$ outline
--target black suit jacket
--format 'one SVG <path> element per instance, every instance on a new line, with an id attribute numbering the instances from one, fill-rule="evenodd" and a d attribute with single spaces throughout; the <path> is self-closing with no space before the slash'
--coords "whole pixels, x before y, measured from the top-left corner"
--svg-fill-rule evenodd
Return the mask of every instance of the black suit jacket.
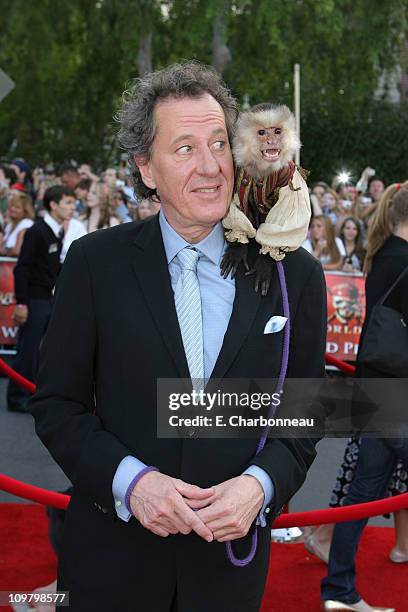
<path id="1" fill-rule="evenodd" d="M 69 588 L 77 609 L 167 610 L 177 582 L 179 610 L 184 612 L 258 610 L 268 567 L 269 529 L 261 530 L 257 556 L 248 568 L 235 568 L 227 562 L 224 544 L 203 542 L 193 534 L 163 539 L 145 530 L 134 518 L 127 524 L 116 517 L 111 485 L 120 460 L 130 454 L 167 474 L 206 487 L 238 475 L 252 462 L 267 471 L 274 483 L 275 493 L 270 514 L 271 519 L 300 487 L 315 456 L 314 444 L 309 439 L 270 440 L 255 459 L 257 440 L 158 439 L 156 433 L 156 379 L 190 376 L 183 348 L 158 218 L 154 217 L 145 222 L 127 224 L 88 235 L 72 244 L 58 283 L 53 314 L 42 346 L 37 391 L 31 405 L 38 435 L 75 486 L 67 516 L 64 544 L 60 560 L 60 585 Z M 239 271 L 236 280 L 236 295 L 227 331 L 212 376 L 271 378 L 279 373 L 283 333 L 263 335 L 264 326 L 272 315 L 284 313 L 278 279 L 275 273 L 267 298 L 253 292 L 253 279 Z M 291 309 L 291 348 L 288 377 L 323 377 L 326 324 L 326 295 L 321 265 L 302 248 L 286 256 L 284 263 Z M 247 540 L 235 545 L 241 557 L 248 550 Z M 125 600 L 134 590 L 141 608 Z M 112 606 L 122 592 L 120 605 Z"/>

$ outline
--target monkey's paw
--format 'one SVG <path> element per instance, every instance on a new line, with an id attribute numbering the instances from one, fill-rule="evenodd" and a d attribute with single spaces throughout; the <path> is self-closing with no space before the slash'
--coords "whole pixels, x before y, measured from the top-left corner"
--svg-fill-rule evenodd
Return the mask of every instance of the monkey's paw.
<path id="1" fill-rule="evenodd" d="M 223 257 L 220 265 L 221 271 L 221 275 L 226 279 L 231 272 L 231 278 L 234 278 L 238 267 L 241 262 L 242 262 L 246 270 L 250 270 L 247 261 L 248 251 L 248 245 L 236 242 L 233 243 L 229 243 L 226 251 Z"/>
<path id="2" fill-rule="evenodd" d="M 268 255 L 259 254 L 256 259 L 253 268 L 246 273 L 246 275 L 250 275 L 255 274 L 255 290 L 256 292 L 260 291 L 262 296 L 266 296 L 269 290 L 272 274 L 274 264 L 274 260 Z"/>

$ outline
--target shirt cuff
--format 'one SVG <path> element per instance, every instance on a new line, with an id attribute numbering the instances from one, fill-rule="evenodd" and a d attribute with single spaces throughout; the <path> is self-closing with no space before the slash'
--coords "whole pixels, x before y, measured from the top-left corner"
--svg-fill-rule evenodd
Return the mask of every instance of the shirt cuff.
<path id="1" fill-rule="evenodd" d="M 258 466 L 250 465 L 243 473 L 243 475 L 249 475 L 254 477 L 258 480 L 262 487 L 264 492 L 264 501 L 261 509 L 256 520 L 256 525 L 263 527 L 267 526 L 265 514 L 269 514 L 270 510 L 269 506 L 274 496 L 274 486 L 272 481 L 270 477 L 267 472 Z"/>
<path id="2" fill-rule="evenodd" d="M 115 509 L 117 514 L 123 521 L 128 522 L 132 516 L 126 506 L 126 493 L 131 483 L 137 474 L 147 467 L 144 463 L 134 457 L 129 455 L 124 458 L 120 463 L 116 471 L 112 484 L 112 491 L 115 503 Z"/>

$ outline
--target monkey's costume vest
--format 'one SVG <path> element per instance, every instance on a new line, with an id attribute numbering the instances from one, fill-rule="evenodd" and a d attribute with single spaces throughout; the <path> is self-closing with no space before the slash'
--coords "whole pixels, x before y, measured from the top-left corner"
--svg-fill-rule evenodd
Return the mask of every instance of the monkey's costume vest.
<path id="1" fill-rule="evenodd" d="M 288 165 L 262 179 L 257 180 L 252 177 L 243 169 L 238 167 L 236 171 L 234 197 L 227 214 L 223 221 L 227 241 L 231 242 L 248 243 L 250 239 L 255 239 L 261 245 L 260 254 L 269 254 L 274 260 L 279 261 L 283 259 L 286 253 L 298 249 L 306 238 L 311 216 L 311 209 L 308 189 L 305 179 L 309 173 L 292 161 Z"/>

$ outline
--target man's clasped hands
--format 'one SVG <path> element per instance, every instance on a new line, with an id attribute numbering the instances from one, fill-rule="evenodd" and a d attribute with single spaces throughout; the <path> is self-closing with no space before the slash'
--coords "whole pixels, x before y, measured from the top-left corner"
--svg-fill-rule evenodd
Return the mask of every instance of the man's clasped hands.
<path id="1" fill-rule="evenodd" d="M 185 482 L 153 470 L 144 475 L 136 484 L 130 496 L 130 504 L 133 515 L 145 528 L 162 537 L 179 533 L 186 535 L 192 531 L 208 542 L 215 540 L 219 542 L 226 542 L 244 537 L 248 532 L 252 523 L 262 507 L 264 500 L 264 493 L 261 485 L 255 477 L 248 475 L 241 475 L 206 489 Z"/>

